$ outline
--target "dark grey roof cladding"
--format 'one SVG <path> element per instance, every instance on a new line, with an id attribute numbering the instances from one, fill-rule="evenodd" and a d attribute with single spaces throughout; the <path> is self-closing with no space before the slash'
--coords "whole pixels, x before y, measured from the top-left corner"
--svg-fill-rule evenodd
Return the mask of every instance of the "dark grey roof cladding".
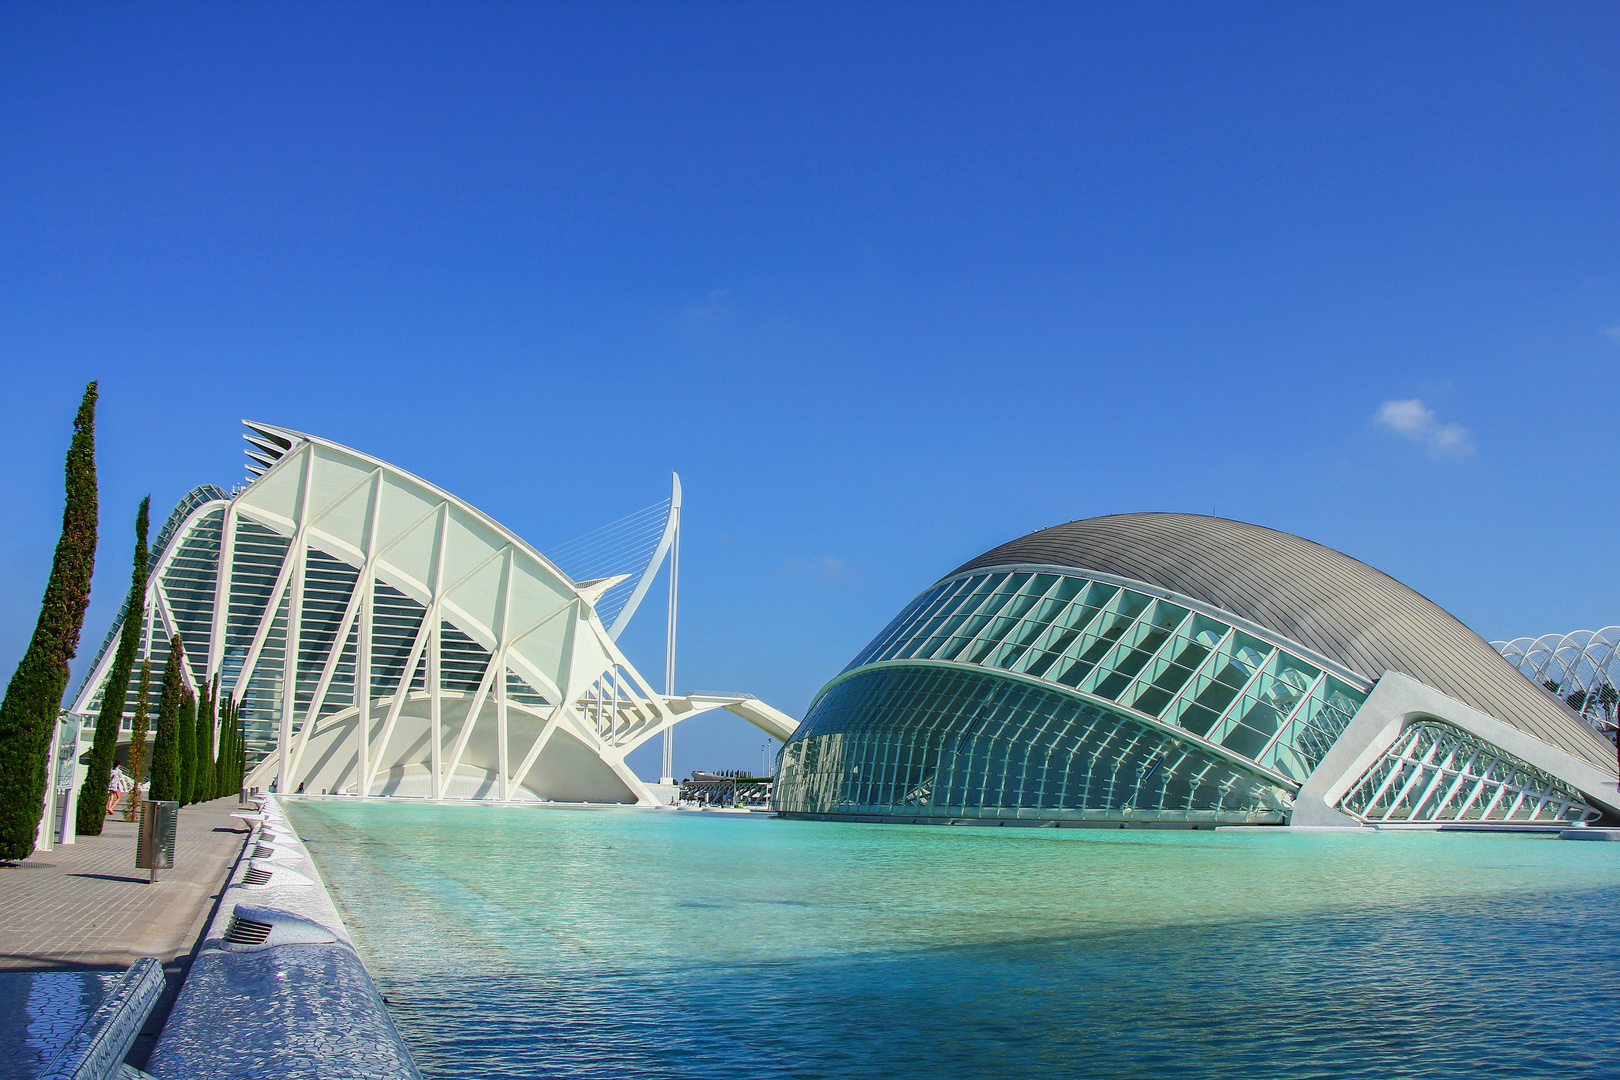
<path id="1" fill-rule="evenodd" d="M 1529 681 L 1488 643 L 1446 611 L 1389 576 L 1349 556 L 1297 536 L 1238 521 L 1189 514 L 1135 513 L 1081 520 L 1040 530 L 991 550 L 952 572 L 1012 564 L 1038 564 L 1097 571 L 1141 581 L 1197 599 L 1278 633 L 1373 680 L 1389 669 L 1401 672 L 1613 774 L 1616 773 L 1616 750 L 1563 704 Z"/>

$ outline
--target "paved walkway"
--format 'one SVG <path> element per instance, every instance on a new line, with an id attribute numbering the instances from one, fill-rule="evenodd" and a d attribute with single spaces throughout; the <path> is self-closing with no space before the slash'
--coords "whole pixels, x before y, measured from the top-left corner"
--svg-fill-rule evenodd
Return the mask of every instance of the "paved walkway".
<path id="1" fill-rule="evenodd" d="M 148 884 L 149 871 L 135 869 L 137 824 L 109 819 L 100 837 L 80 837 L 77 843 L 35 853 L 16 866 L 0 868 L 0 971 L 63 971 L 126 968 L 141 956 L 152 956 L 163 962 L 168 988 L 128 1060 L 139 1065 L 163 1021 L 189 965 L 192 949 L 206 926 L 247 836 L 247 823 L 230 815 L 240 807 L 234 796 L 180 809 L 174 870 L 160 871 L 156 884 Z"/>
<path id="2" fill-rule="evenodd" d="M 229 815 L 239 808 L 234 796 L 180 809 L 174 870 L 160 871 L 156 884 L 147 884 L 149 871 L 135 869 L 137 824 L 108 819 L 100 837 L 80 837 L 77 843 L 35 853 L 15 867 L 0 867 L 0 907 L 6 914 L 0 929 L 0 969 L 51 970 L 126 967 L 140 956 L 153 956 L 165 962 L 189 952 L 245 840 L 248 823 Z"/>

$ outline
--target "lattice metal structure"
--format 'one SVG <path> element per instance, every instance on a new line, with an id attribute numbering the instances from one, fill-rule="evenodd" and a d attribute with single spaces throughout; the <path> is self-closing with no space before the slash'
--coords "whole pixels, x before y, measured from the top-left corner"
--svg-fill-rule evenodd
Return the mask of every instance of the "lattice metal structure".
<path id="1" fill-rule="evenodd" d="M 921 596 L 845 670 L 894 661 L 942 661 L 1005 670 L 1105 699 L 1148 723 L 1177 729 L 1222 749 L 1286 783 L 1303 780 L 1362 703 L 1371 684 L 1323 658 L 1309 659 L 1270 636 L 1242 629 L 1217 615 L 1107 581 L 1060 573 L 1001 571 L 959 574 Z"/>
<path id="2" fill-rule="evenodd" d="M 818 705 L 816 735 L 787 745 L 774 795 L 777 810 L 795 813 L 1000 819 L 1068 817 L 1078 820 L 1129 820 L 1138 815 L 1160 821 L 1255 824 L 1281 821 L 1289 801 L 1285 787 L 1197 744 L 1094 703 L 1035 685 L 950 668 L 892 667 L 838 684 Z"/>
<path id="3" fill-rule="evenodd" d="M 1620 711 L 1620 626 L 1607 626 L 1599 630 L 1580 630 L 1566 634 L 1492 642 L 1493 646 L 1528 678 L 1561 699 L 1597 729 L 1614 738 Z"/>
<path id="4" fill-rule="evenodd" d="M 919 811 L 951 817 L 1064 815 L 1081 818 L 1154 814 L 1158 819 L 1234 823 L 1280 821 L 1297 789 L 1364 701 L 1371 684 L 1256 627 L 1239 628 L 1230 616 L 1093 577 L 1026 569 L 955 574 L 915 599 L 823 692 L 807 718 L 807 732 L 783 753 L 778 808 L 809 813 L 900 814 Z M 968 778 L 978 769 L 1010 768 L 1008 754 L 1025 762 L 1031 752 L 1046 755 L 1038 787 L 1019 784 L 1016 800 L 999 776 L 970 782 L 977 798 L 963 802 L 962 783 L 933 785 L 922 803 L 903 779 L 872 787 L 872 777 L 916 771 Z M 1127 793 L 1116 773 L 1152 770 L 1152 787 Z M 1000 715 L 1008 694 L 1021 702 L 1016 723 Z M 974 667 L 1014 677 L 960 681 Z M 948 704 L 938 704 L 947 673 Z M 894 717 L 888 724 L 873 723 L 878 713 Z M 1097 759 L 1112 779 L 1101 782 Z"/>
<path id="5" fill-rule="evenodd" d="M 1365 820 L 1378 823 L 1436 824 L 1475 823 L 1577 823 L 1598 819 L 1600 812 L 1583 801 L 1577 793 L 1544 772 L 1455 727 L 1435 721 L 1419 721 L 1406 730 L 1367 771 L 1340 804 Z"/>
<path id="6" fill-rule="evenodd" d="M 166 525 L 148 588 L 144 651 L 161 671 L 171 634 L 185 642 L 183 675 L 194 688 L 214 676 L 239 704 L 255 765 L 249 782 L 279 790 L 456 798 L 652 803 L 662 801 L 625 763 L 626 754 L 687 716 L 726 707 L 779 739 L 792 733 L 793 720 L 754 699 L 657 694 L 616 646 L 595 605 L 626 577 L 617 575 L 579 584 L 512 533 L 454 496 L 386 463 L 323 439 L 263 424 L 249 424 L 253 481 L 235 497 L 209 487 L 191 493 Z M 72 711 L 93 719 L 111 658 L 106 649 L 77 694 Z"/>

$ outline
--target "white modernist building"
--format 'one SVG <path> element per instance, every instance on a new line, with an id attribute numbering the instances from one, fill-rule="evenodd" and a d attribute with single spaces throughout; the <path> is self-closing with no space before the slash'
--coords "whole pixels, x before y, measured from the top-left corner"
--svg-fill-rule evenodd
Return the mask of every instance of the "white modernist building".
<path id="1" fill-rule="evenodd" d="M 657 693 L 615 644 L 674 540 L 679 492 L 663 507 L 652 544 L 633 543 L 630 571 L 578 582 L 503 526 L 438 487 L 374 458 L 315 436 L 250 422 L 251 483 L 232 496 L 215 487 L 198 488 L 179 505 L 156 539 L 142 652 L 160 674 L 174 634 L 184 641 L 184 677 L 195 688 L 216 675 L 247 723 L 251 785 L 280 790 L 456 799 L 654 804 L 668 802 L 668 791 L 638 778 L 625 762 L 628 753 L 692 715 L 724 708 L 784 742 L 797 726 L 792 718 L 749 696 Z M 123 617 L 121 613 L 70 709 L 93 725 Z"/>

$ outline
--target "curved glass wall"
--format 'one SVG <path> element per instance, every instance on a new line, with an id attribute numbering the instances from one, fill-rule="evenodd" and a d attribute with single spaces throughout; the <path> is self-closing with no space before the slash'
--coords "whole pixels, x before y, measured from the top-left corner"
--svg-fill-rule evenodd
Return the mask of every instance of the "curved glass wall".
<path id="1" fill-rule="evenodd" d="M 1099 703 L 1023 681 L 970 670 L 902 664 L 860 672 L 828 690 L 783 751 L 773 797 L 778 812 L 902 818 L 1004 818 L 1179 821 L 1197 823 L 1280 823 L 1291 801 L 1285 788 L 1227 759 Z"/>
<path id="2" fill-rule="evenodd" d="M 1293 651 L 1214 616 L 1115 584 L 1066 573 L 998 570 L 971 573 L 944 581 L 917 598 L 852 661 L 845 673 L 871 665 L 920 661 L 1003 670 L 1031 677 L 1182 730 L 1256 764 L 1295 787 L 1309 775 L 1362 704 L 1371 686 L 1350 684 Z M 808 715 L 803 729 L 814 728 L 820 703 Z"/>

